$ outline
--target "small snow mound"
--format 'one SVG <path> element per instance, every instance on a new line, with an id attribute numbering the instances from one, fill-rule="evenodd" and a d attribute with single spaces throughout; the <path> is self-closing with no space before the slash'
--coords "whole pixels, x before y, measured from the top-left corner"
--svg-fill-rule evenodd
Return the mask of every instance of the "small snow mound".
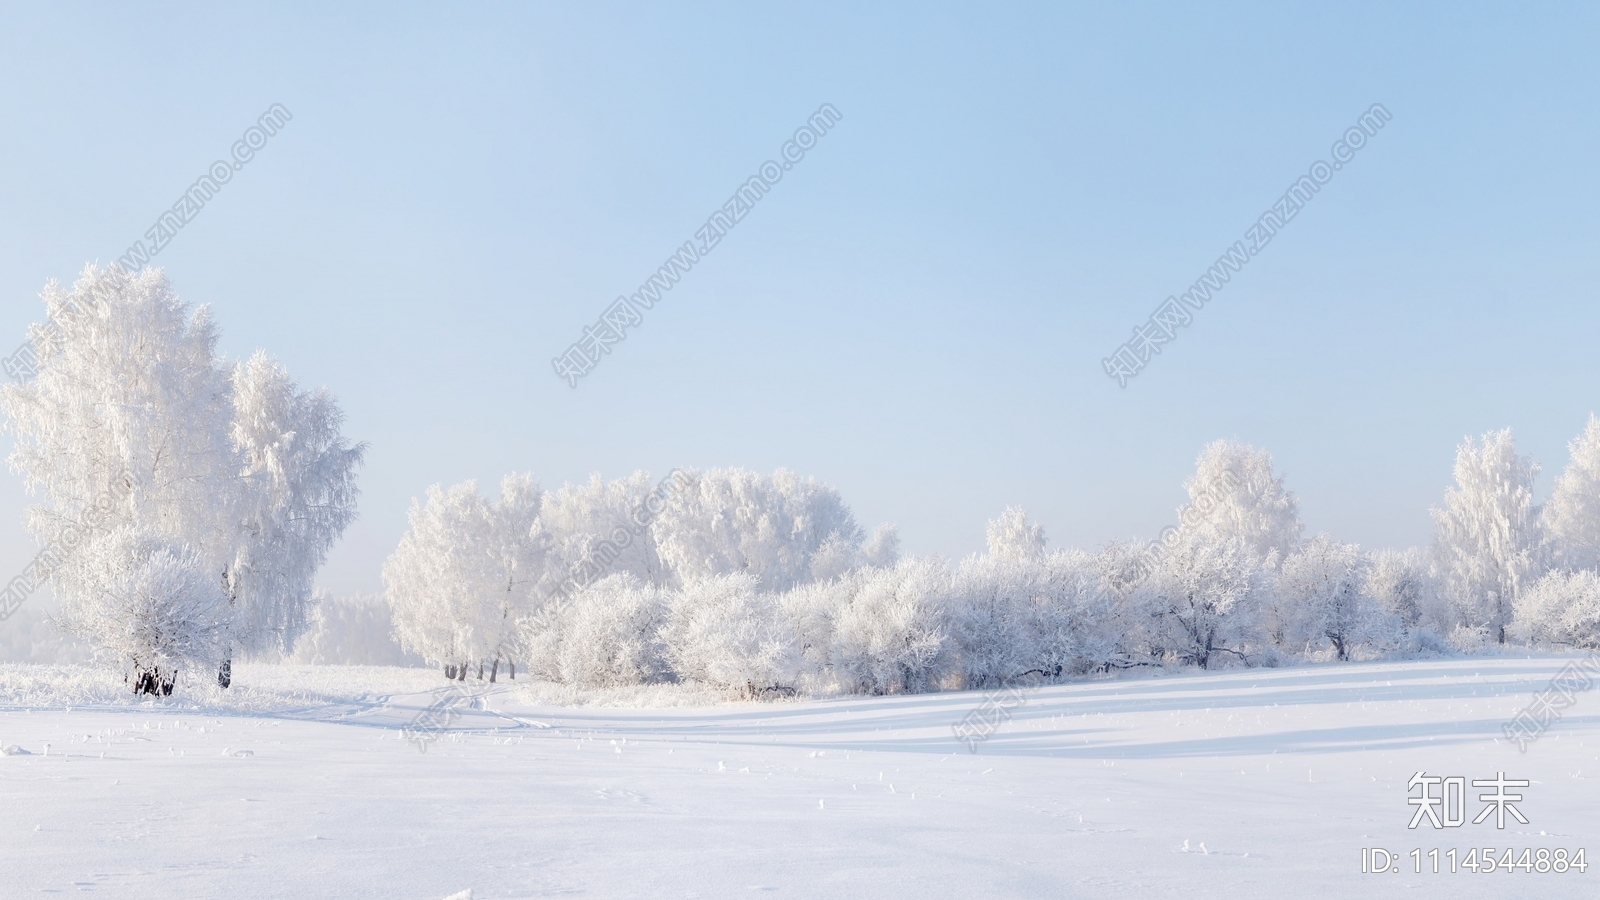
<path id="1" fill-rule="evenodd" d="M 7 756 L 26 755 L 32 755 L 31 752 L 24 749 L 16 745 L 7 745 L 0 749 L 0 753 Z"/>
<path id="2" fill-rule="evenodd" d="M 472 900 L 472 891 L 469 887 L 469 889 L 450 895 L 443 900 Z"/>

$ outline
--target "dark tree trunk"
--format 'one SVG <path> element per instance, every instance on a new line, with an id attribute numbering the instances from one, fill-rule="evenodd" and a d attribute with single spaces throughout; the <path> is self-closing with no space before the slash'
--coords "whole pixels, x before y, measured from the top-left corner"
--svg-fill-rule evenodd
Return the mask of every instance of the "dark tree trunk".
<path id="1" fill-rule="evenodd" d="M 139 669 L 135 663 L 134 684 L 134 691 L 135 695 L 170 696 L 172 691 L 176 673 L 164 673 L 158 668 L 147 670 Z"/>
<path id="2" fill-rule="evenodd" d="M 446 664 L 444 667 L 444 673 L 447 679 L 447 680 L 455 680 L 456 667 L 450 664 Z"/>
<path id="3" fill-rule="evenodd" d="M 467 672 L 468 668 L 467 664 L 464 662 L 457 667 L 457 680 L 464 682 L 467 676 Z"/>
<path id="4" fill-rule="evenodd" d="M 480 659 L 480 663 L 477 675 L 477 680 L 481 681 L 484 680 L 484 664 Z"/>
<path id="5" fill-rule="evenodd" d="M 500 661 L 498 659 L 494 660 L 489 679 L 490 683 L 496 683 L 497 674 Z"/>
<path id="6" fill-rule="evenodd" d="M 509 671 L 509 676 L 511 680 L 515 680 L 515 674 L 516 670 L 514 661 L 508 661 Z"/>
<path id="7" fill-rule="evenodd" d="M 230 606 L 235 605 L 237 600 L 236 586 L 229 566 L 224 566 L 221 575 L 222 586 Z M 219 669 L 217 679 L 219 687 L 226 689 L 231 686 L 231 647 L 226 647 L 225 652 L 225 657 Z M 167 692 L 170 693 L 170 685 Z"/>

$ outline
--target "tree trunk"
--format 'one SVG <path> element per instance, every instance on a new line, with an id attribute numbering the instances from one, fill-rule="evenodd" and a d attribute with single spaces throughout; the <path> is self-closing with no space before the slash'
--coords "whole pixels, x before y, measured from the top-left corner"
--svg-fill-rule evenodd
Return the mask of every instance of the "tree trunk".
<path id="1" fill-rule="evenodd" d="M 467 676 L 467 663 L 463 662 L 457 667 L 457 681 L 464 682 Z"/>
<path id="2" fill-rule="evenodd" d="M 515 665 L 514 661 L 508 661 L 509 671 L 509 676 L 511 680 L 515 680 Z"/>
<path id="3" fill-rule="evenodd" d="M 451 664 L 445 664 L 443 668 L 447 680 L 454 680 L 456 673 L 456 667 Z"/>
<path id="4" fill-rule="evenodd" d="M 483 681 L 484 677 L 484 664 L 480 659 L 480 663 L 477 676 L 477 680 Z"/>
<path id="5" fill-rule="evenodd" d="M 231 652 L 229 657 L 224 659 L 219 669 L 218 676 L 218 682 L 219 686 L 225 689 L 231 686 Z"/>
<path id="6" fill-rule="evenodd" d="M 493 666 L 491 670 L 489 680 L 491 684 L 496 683 L 496 679 L 500 662 L 497 658 L 493 663 Z"/>
<path id="7" fill-rule="evenodd" d="M 158 668 L 147 670 L 139 669 L 135 663 L 134 690 L 135 695 L 147 694 L 153 696 L 170 696 L 173 688 L 176 673 L 164 673 Z"/>

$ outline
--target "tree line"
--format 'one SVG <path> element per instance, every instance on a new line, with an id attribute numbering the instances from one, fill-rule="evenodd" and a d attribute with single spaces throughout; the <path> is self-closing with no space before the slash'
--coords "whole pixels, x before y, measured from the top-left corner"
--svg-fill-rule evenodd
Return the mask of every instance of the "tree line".
<path id="1" fill-rule="evenodd" d="M 0 405 L 16 444 L 10 463 L 40 500 L 27 515 L 62 607 L 58 622 L 124 671 L 134 691 L 167 695 L 183 670 L 229 683 L 234 657 L 286 658 L 310 630 L 301 658 L 331 659 L 338 633 L 390 624 L 402 648 L 455 679 L 534 676 L 589 687 L 692 680 L 758 697 L 799 692 L 889 693 L 990 686 L 1026 677 L 1057 679 L 1142 666 L 1258 666 L 1456 652 L 1509 643 L 1569 648 L 1600 648 L 1600 420 L 1591 417 L 1545 505 L 1533 502 L 1537 464 L 1518 453 L 1508 429 L 1463 442 L 1427 548 L 1374 551 L 1302 530 L 1298 502 L 1264 450 L 1225 440 L 1202 448 L 1175 524 L 1150 543 L 1114 542 L 1094 551 L 1054 549 L 1021 509 L 1007 509 L 989 525 L 986 551 L 960 560 L 901 555 L 895 527 L 864 530 L 836 489 L 788 471 L 677 470 L 657 483 L 647 473 L 543 489 L 531 475 L 509 475 L 490 499 L 474 483 L 432 488 L 412 505 L 408 528 L 382 570 L 387 608 L 318 606 L 314 575 L 356 512 L 356 473 L 366 448 L 342 435 L 343 414 L 327 390 L 304 390 L 263 351 L 235 362 L 217 355 L 218 330 L 205 306 L 191 311 L 157 269 L 133 273 L 89 267 L 69 291 L 52 282 L 43 293 L 48 321 L 29 330 L 36 375 L 0 389 Z M 363 651 L 374 659 L 394 657 L 377 643 Z"/>
<path id="2" fill-rule="evenodd" d="M 1510 431 L 1495 431 L 1459 446 L 1452 485 L 1434 514 L 1436 537 L 1428 549 L 1369 551 L 1326 535 L 1304 536 L 1297 500 L 1265 451 L 1233 441 L 1212 442 L 1199 454 L 1176 525 L 1148 544 L 1116 541 L 1094 552 L 1049 549 L 1043 529 L 1013 507 L 988 524 L 987 551 L 961 560 L 899 556 L 895 529 L 884 525 L 868 540 L 835 490 L 784 471 L 767 476 L 740 470 L 676 471 L 645 528 L 636 512 L 652 487 L 647 474 L 542 492 L 528 475 L 507 478 L 499 502 L 483 498 L 474 483 L 433 490 L 412 508 L 410 529 L 384 571 L 401 643 L 457 678 L 502 658 L 547 679 L 588 687 L 694 680 L 753 695 L 805 692 L 882 693 L 984 687 L 1027 677 L 1062 678 L 1143 666 L 1253 666 L 1466 652 L 1510 641 L 1569 648 L 1600 646 L 1600 421 L 1592 417 L 1547 505 L 1532 503 L 1536 464 L 1517 454 Z M 552 590 L 574 571 L 593 573 L 575 590 Z M 628 553 L 593 553 L 624 531 Z"/>

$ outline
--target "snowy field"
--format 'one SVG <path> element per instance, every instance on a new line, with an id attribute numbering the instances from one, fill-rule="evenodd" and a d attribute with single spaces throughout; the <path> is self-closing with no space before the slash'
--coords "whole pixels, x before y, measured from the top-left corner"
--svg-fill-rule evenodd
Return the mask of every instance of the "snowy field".
<path id="1" fill-rule="evenodd" d="M 433 671 L 373 668 L 240 666 L 233 691 L 135 704 L 116 679 L 92 670 L 17 664 L 0 670 L 0 777 L 0 897 L 83 892 L 142 898 L 370 897 L 439 899 L 470 889 L 475 897 L 1192 897 L 1594 897 L 1600 873 L 1470 872 L 1413 874 L 1409 851 L 1477 847 L 1595 849 L 1600 697 L 1586 696 L 1524 754 L 1500 737 L 1500 726 L 1560 669 L 1561 657 L 1325 666 L 1136 678 L 1051 687 L 1031 693 L 1000 731 L 968 753 L 950 727 L 984 698 L 978 692 L 738 704 L 680 692 L 670 709 L 665 695 L 616 695 L 578 706 L 538 685 L 482 687 L 424 753 L 400 731 L 446 690 Z M 1415 773 L 1531 779 L 1519 807 L 1530 823 L 1472 824 L 1477 787 L 1461 828 L 1408 830 L 1407 780 Z M 1361 874 L 1364 847 L 1397 853 L 1400 873 Z"/>

